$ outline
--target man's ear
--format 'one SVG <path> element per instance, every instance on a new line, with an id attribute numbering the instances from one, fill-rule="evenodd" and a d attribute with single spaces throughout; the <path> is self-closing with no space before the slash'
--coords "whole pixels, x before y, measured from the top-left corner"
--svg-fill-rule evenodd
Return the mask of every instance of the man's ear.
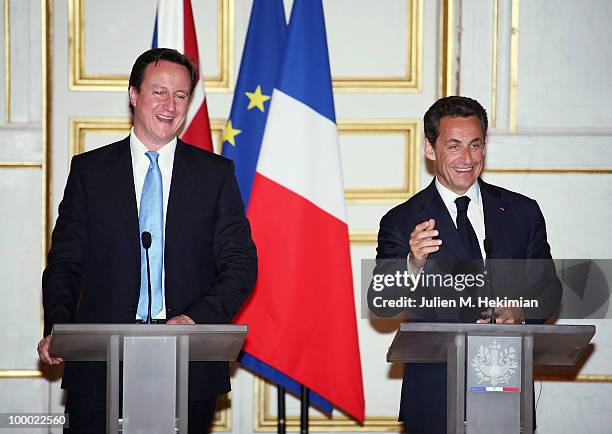
<path id="1" fill-rule="evenodd" d="M 424 153 L 427 159 L 434 161 L 436 160 L 435 151 L 434 147 L 433 146 L 426 137 L 425 139 L 424 137 L 423 143 L 423 147 Z"/>
<path id="2" fill-rule="evenodd" d="M 136 102 L 138 97 L 138 91 L 134 86 L 130 86 L 129 89 L 129 96 L 130 102 L 132 106 L 136 106 Z"/>

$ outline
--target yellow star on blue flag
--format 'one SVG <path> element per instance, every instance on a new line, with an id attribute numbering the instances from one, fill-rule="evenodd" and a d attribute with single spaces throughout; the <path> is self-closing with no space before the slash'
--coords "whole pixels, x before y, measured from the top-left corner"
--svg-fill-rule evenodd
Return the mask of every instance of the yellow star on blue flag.
<path id="1" fill-rule="evenodd" d="M 236 136 L 240 134 L 243 131 L 238 129 L 233 128 L 232 122 L 231 118 L 226 125 L 226 126 L 223 132 L 223 142 L 229 142 L 231 145 L 236 146 L 235 139 Z"/>
<path id="2" fill-rule="evenodd" d="M 247 110 L 251 110 L 252 108 L 257 107 L 261 112 L 265 112 L 264 106 L 264 102 L 270 99 L 272 96 L 262 94 L 261 87 L 259 84 L 254 92 L 245 92 L 245 95 L 249 98 L 249 102 Z"/>

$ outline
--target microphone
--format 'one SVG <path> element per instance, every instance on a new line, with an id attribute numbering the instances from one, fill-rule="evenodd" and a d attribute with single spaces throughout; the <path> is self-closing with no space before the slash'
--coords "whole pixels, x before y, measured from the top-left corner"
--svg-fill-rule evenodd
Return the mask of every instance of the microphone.
<path id="1" fill-rule="evenodd" d="M 141 236 L 142 247 L 145 249 L 147 268 L 147 274 L 148 296 L 147 325 L 152 323 L 151 315 L 151 300 L 152 296 L 151 281 L 150 265 L 149 256 L 149 249 L 152 243 L 152 237 L 150 232 L 144 231 Z"/>
<path id="2" fill-rule="evenodd" d="M 492 275 L 491 264 L 490 262 L 492 258 L 493 244 L 492 240 L 488 239 L 484 239 L 483 242 L 486 257 L 485 262 L 485 270 L 487 274 L 486 280 L 488 285 L 491 298 L 493 298 L 494 294 L 492 279 Z M 490 323 L 495 324 L 495 306 L 493 306 L 491 314 Z"/>

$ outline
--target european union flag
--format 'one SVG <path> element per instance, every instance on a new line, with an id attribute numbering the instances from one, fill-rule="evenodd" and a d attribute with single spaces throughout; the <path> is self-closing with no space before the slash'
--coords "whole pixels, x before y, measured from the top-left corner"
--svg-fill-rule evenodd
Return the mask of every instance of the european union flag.
<path id="1" fill-rule="evenodd" d="M 248 205 L 268 112 L 270 100 L 281 61 L 286 33 L 286 25 L 284 8 L 282 0 L 254 0 L 250 20 L 230 116 L 223 134 L 222 155 L 234 160 L 237 178 L 246 209 Z"/>

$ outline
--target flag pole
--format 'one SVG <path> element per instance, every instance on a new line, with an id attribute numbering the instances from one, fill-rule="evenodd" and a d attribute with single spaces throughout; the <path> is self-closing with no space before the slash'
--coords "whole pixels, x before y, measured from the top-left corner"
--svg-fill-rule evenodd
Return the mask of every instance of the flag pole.
<path id="1" fill-rule="evenodd" d="M 301 393 L 301 402 L 300 425 L 300 434 L 308 434 L 309 430 L 309 389 L 302 385 L 301 385 L 300 389 Z"/>
<path id="2" fill-rule="evenodd" d="M 285 388 L 279 384 L 277 387 L 277 416 L 278 420 L 277 427 L 277 434 L 286 434 L 286 421 L 285 398 Z"/>

